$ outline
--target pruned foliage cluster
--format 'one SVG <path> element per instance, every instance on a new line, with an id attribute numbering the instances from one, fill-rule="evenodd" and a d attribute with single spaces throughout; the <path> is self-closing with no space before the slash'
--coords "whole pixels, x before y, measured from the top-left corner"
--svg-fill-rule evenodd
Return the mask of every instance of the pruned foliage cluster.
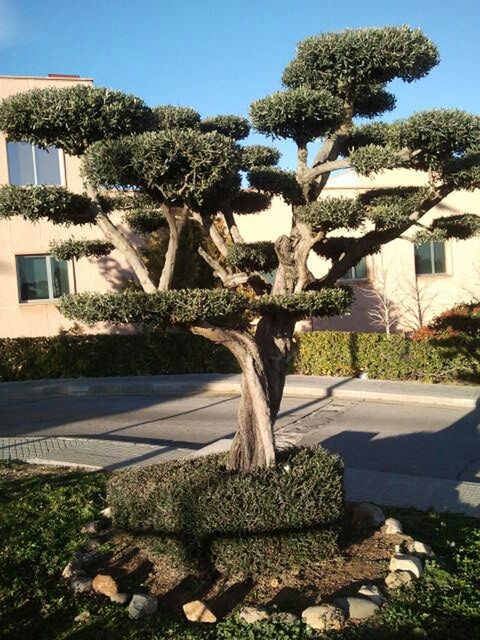
<path id="1" fill-rule="evenodd" d="M 347 229 L 356 229 L 362 224 L 364 217 L 363 209 L 360 202 L 357 198 L 335 197 L 326 197 L 295 208 L 295 213 L 296 219 L 309 226 L 313 231 L 318 232 L 322 231 L 326 233 L 334 229 L 346 228 Z"/>
<path id="2" fill-rule="evenodd" d="M 111 243 L 100 240 L 86 239 L 75 239 L 73 237 L 64 241 L 55 241 L 51 242 L 49 248 L 50 254 L 58 260 L 70 260 L 74 258 L 78 259 L 84 257 L 100 257 L 108 255 L 113 251 L 114 247 Z"/>
<path id="3" fill-rule="evenodd" d="M 134 291 L 127 291 L 120 294 L 82 293 L 65 295 L 60 299 L 59 308 L 65 317 L 91 324 L 105 321 L 114 324 L 141 324 L 157 327 L 164 327 L 170 325 L 193 325 L 204 320 L 226 326 L 232 324 L 237 326 L 247 322 L 252 316 L 265 315 L 284 315 L 296 319 L 304 317 L 327 315 L 337 315 L 346 309 L 351 303 L 351 292 L 344 288 L 325 288 L 320 291 L 280 295 L 267 295 L 251 298 L 244 294 L 224 289 L 188 289 L 161 291 L 151 294 Z"/>
<path id="4" fill-rule="evenodd" d="M 60 89 L 53 88 L 35 89 L 13 95 L 3 100 L 0 106 L 0 130 L 6 134 L 9 140 L 26 141 L 44 148 L 52 145 L 63 149 L 71 155 L 82 155 L 91 144 L 98 141 L 137 133 L 150 129 L 154 124 L 152 110 L 139 98 L 121 92 L 103 88 L 94 88 L 83 84 Z"/>
<path id="5" fill-rule="evenodd" d="M 35 222 L 45 218 L 54 223 L 67 225 L 72 224 L 78 225 L 94 223 L 96 215 L 90 199 L 82 195 L 73 193 L 63 187 L 43 185 L 24 187 L 17 187 L 3 184 L 0 188 L 0 219 L 8 219 L 15 216 L 21 217 L 28 221 Z"/>
<path id="6" fill-rule="evenodd" d="M 274 270 L 279 265 L 273 242 L 256 242 L 254 243 L 241 243 L 230 245 L 226 260 L 227 264 L 242 271 L 258 271 L 268 273 Z"/>

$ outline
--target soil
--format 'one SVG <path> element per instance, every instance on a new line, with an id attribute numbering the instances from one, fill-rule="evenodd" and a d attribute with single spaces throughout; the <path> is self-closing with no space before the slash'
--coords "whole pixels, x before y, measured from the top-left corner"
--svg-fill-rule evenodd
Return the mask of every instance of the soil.
<path id="1" fill-rule="evenodd" d="M 130 593 L 145 590 L 158 597 L 160 610 L 183 617 L 182 605 L 191 600 L 202 599 L 219 618 L 226 615 L 239 605 L 274 608 L 280 612 L 290 612 L 299 615 L 304 608 L 320 602 L 328 602 L 340 595 L 354 595 L 366 582 L 376 584 L 383 592 L 385 588 L 384 579 L 388 572 L 388 564 L 396 546 L 410 539 L 407 535 L 386 535 L 380 530 L 353 533 L 342 541 L 340 555 L 326 561 L 320 561 L 314 570 L 284 573 L 255 581 L 223 576 L 216 572 L 191 574 L 176 567 L 168 555 L 154 555 L 142 546 L 142 540 L 126 533 L 112 533 L 108 538 L 108 547 L 112 550 L 100 568 L 117 579 L 120 591 Z"/>

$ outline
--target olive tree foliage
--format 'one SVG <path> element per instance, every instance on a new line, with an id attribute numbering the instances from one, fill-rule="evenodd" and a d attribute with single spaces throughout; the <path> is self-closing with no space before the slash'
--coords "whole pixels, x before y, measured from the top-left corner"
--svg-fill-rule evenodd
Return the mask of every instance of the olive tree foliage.
<path id="1" fill-rule="evenodd" d="M 275 460 L 274 424 L 279 410 L 292 347 L 295 321 L 304 317 L 335 315 L 349 308 L 351 293 L 335 284 L 353 265 L 414 225 L 433 237 L 467 237 L 477 230 L 475 215 L 456 216 L 454 223 L 444 218 L 427 227 L 421 219 L 453 189 L 480 187 L 480 118 L 458 110 L 432 110 L 389 125 L 380 121 L 363 123 L 395 108 L 395 97 L 386 89 L 389 82 L 398 78 L 408 83 L 423 77 L 439 62 L 436 47 L 418 30 L 403 26 L 323 34 L 303 41 L 283 75 L 284 89 L 251 104 L 250 120 L 257 131 L 271 137 L 291 139 L 298 149 L 296 172 L 278 168 L 279 152 L 268 145 L 245 145 L 251 126 L 246 119 L 228 114 L 203 119 L 194 109 L 167 105 L 149 109 L 141 100 L 119 92 L 83 87 L 37 90 L 11 97 L 0 104 L 0 127 L 10 140 L 25 140 L 44 147 L 54 145 L 81 158 L 86 194 L 74 195 L 59 187 L 0 187 L 0 216 L 20 215 L 33 221 L 43 217 L 62 224 L 95 224 L 105 237 L 96 243 L 70 240 L 53 248 L 57 256 L 100 255 L 113 246 L 124 254 L 142 290 L 113 294 L 80 294 L 63 297 L 59 307 L 67 317 L 88 322 L 137 323 L 161 328 L 174 325 L 224 345 L 238 359 L 243 375 L 237 431 L 230 454 L 230 468 L 243 471 Z M 330 174 L 347 167 L 367 175 L 402 166 L 427 173 L 426 187 L 381 189 L 350 199 L 321 197 Z M 172 283 L 181 232 L 185 224 L 196 224 L 212 250 L 199 242 L 198 252 L 212 270 L 220 286 L 213 289 L 172 290 Z M 292 208 L 292 228 L 273 242 L 246 243 L 237 225 L 238 217 L 268 210 L 272 196 L 281 196 Z M 134 238 L 142 237 L 168 228 L 168 245 L 160 278 L 153 278 Z M 307 263 L 313 251 L 328 260 L 329 268 L 322 278 L 314 277 Z M 117 211 L 134 234 L 128 234 L 114 222 Z"/>

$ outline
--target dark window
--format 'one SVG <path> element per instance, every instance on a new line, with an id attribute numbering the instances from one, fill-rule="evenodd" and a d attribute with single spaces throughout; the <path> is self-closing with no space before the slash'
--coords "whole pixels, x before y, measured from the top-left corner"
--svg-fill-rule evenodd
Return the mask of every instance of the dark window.
<path id="1" fill-rule="evenodd" d="M 349 269 L 345 275 L 344 275 L 339 279 L 348 280 L 365 279 L 368 277 L 366 259 L 364 256 L 357 264 Z"/>
<path id="2" fill-rule="evenodd" d="M 18 186 L 27 185 L 39 185 L 43 184 L 56 185 L 62 185 L 59 153 L 57 148 L 51 147 L 45 150 L 25 142 L 7 142 L 7 150 L 9 177 L 10 184 Z"/>
<path id="3" fill-rule="evenodd" d="M 445 247 L 445 243 L 440 241 L 429 241 L 415 246 L 415 269 L 417 275 L 423 275 L 442 274 L 446 273 Z"/>
<path id="4" fill-rule="evenodd" d="M 17 256 L 17 271 L 20 301 L 25 302 L 58 298 L 63 294 L 69 293 L 68 266 L 66 261 L 56 259 L 48 255 L 36 255 L 32 256 Z"/>

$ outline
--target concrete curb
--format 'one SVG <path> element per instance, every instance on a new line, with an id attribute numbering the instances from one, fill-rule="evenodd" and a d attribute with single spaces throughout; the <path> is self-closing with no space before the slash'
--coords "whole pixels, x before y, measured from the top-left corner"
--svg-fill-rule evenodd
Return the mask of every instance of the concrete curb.
<path id="1" fill-rule="evenodd" d="M 120 378 L 74 379 L 0 383 L 0 401 L 7 402 L 25 400 L 29 401 L 59 396 L 119 395 L 185 395 L 189 394 L 212 395 L 240 395 L 240 374 L 186 374 L 181 375 L 147 376 Z M 288 397 L 297 397 L 321 399 L 331 397 L 346 400 L 412 404 L 473 409 L 480 406 L 480 387 L 447 385 L 439 385 L 391 381 L 367 380 L 351 378 L 290 375 L 287 379 L 284 395 Z"/>

